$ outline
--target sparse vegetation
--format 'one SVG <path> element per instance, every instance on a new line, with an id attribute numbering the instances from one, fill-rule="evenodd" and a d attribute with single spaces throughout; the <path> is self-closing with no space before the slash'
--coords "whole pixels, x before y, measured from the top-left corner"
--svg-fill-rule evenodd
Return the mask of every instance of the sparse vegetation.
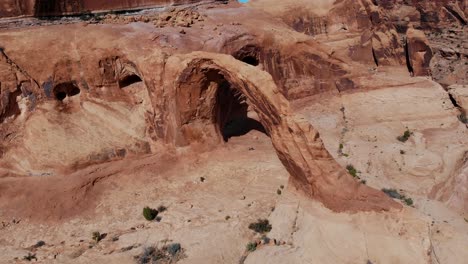
<path id="1" fill-rule="evenodd" d="M 32 261 L 33 259 L 37 261 L 37 258 L 35 252 L 34 254 L 30 252 L 28 252 L 28 255 L 24 256 L 23 259 L 28 261 Z"/>
<path id="2" fill-rule="evenodd" d="M 413 205 L 413 200 L 410 198 L 404 198 L 403 201 L 404 201 L 406 205 L 411 206 Z"/>
<path id="3" fill-rule="evenodd" d="M 404 150 L 400 150 L 400 154 L 404 155 L 406 152 Z"/>
<path id="4" fill-rule="evenodd" d="M 358 174 L 357 176 L 358 171 L 355 169 L 353 165 L 347 165 L 346 168 L 348 170 L 349 174 L 351 174 L 354 178 L 358 178 Z"/>
<path id="5" fill-rule="evenodd" d="M 282 191 L 279 189 L 277 189 L 277 194 L 280 195 L 282 194 Z"/>
<path id="6" fill-rule="evenodd" d="M 250 252 L 252 252 L 256 250 L 257 246 L 258 245 L 254 242 L 249 242 L 246 247 L 246 249 Z"/>
<path id="7" fill-rule="evenodd" d="M 200 177 L 200 181 L 203 182 L 205 181 L 205 178 L 204 177 Z"/>
<path id="8" fill-rule="evenodd" d="M 280 189 L 284 189 L 284 185 L 280 185 Z"/>
<path id="9" fill-rule="evenodd" d="M 258 221 L 249 225 L 249 229 L 253 230 L 258 233 L 263 234 L 271 231 L 272 227 L 272 226 L 267 219 L 258 219 Z"/>
<path id="10" fill-rule="evenodd" d="M 402 201 L 407 205 L 409 206 L 413 206 L 414 203 L 412 199 L 413 198 L 407 197 L 404 195 L 399 193 L 397 190 L 393 189 L 387 189 L 385 188 L 381 190 L 388 195 L 388 196 L 392 198 L 401 200 Z"/>
<path id="11" fill-rule="evenodd" d="M 93 240 L 97 243 L 101 240 L 101 236 L 100 232 L 96 231 L 92 233 L 92 240 Z"/>
<path id="12" fill-rule="evenodd" d="M 402 136 L 398 136 L 397 139 L 401 142 L 405 142 L 409 139 L 412 134 L 412 132 L 408 129 L 405 131 L 404 132 Z"/>
<path id="13" fill-rule="evenodd" d="M 228 214 L 225 218 L 226 221 L 230 219 L 231 218 Z"/>
<path id="14" fill-rule="evenodd" d="M 141 264 L 154 263 L 175 263 L 184 257 L 183 250 L 180 243 L 172 243 L 161 248 L 157 248 L 152 246 L 144 248 L 142 254 L 136 257 L 137 263 Z"/>
<path id="15" fill-rule="evenodd" d="M 157 216 L 158 215 L 158 211 L 149 207 L 145 207 L 143 210 L 143 215 L 146 220 L 150 221 L 154 220 Z"/>
<path id="16" fill-rule="evenodd" d="M 162 248 L 165 249 L 171 256 L 175 256 L 181 249 L 181 247 L 180 243 L 174 243 L 170 244 L 165 247 Z"/>

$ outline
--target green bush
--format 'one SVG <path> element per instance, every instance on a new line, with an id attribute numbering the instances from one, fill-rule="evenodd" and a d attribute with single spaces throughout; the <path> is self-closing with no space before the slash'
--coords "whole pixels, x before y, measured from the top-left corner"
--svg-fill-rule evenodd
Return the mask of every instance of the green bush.
<path id="1" fill-rule="evenodd" d="M 272 226 L 267 219 L 258 219 L 258 221 L 249 225 L 249 229 L 254 230 L 255 232 L 263 234 L 264 233 L 270 232 L 272 228 Z"/>
<path id="2" fill-rule="evenodd" d="M 258 245 L 254 242 L 249 242 L 246 247 L 249 252 L 252 252 L 256 250 L 257 246 Z"/>
<path id="3" fill-rule="evenodd" d="M 143 210 L 143 215 L 146 220 L 150 221 L 154 220 L 157 216 L 158 215 L 158 211 L 149 207 L 145 207 Z"/>
<path id="4" fill-rule="evenodd" d="M 406 142 L 410 137 L 412 133 L 407 129 L 406 132 L 405 130 L 402 136 L 398 136 L 397 139 L 402 142 Z"/>
<path id="5" fill-rule="evenodd" d="M 100 232 L 95 231 L 95 232 L 92 233 L 92 240 L 93 240 L 97 243 L 100 241 L 102 236 L 101 236 Z"/>
<path id="6" fill-rule="evenodd" d="M 348 170 L 349 174 L 350 174 L 355 178 L 359 177 L 357 175 L 357 173 L 358 173 L 356 169 L 355 169 L 353 165 L 347 165 L 346 169 Z"/>
<path id="7" fill-rule="evenodd" d="M 407 204 L 405 205 L 412 206 L 413 204 L 413 200 L 410 198 L 404 198 L 404 200 L 403 201 Z"/>
<path id="8" fill-rule="evenodd" d="M 404 195 L 399 193 L 397 190 L 393 189 L 389 189 L 383 188 L 382 191 L 388 195 L 388 196 L 392 198 L 401 200 L 402 201 L 407 205 L 409 206 L 413 206 L 414 203 L 412 199 L 413 198 L 407 197 Z"/>

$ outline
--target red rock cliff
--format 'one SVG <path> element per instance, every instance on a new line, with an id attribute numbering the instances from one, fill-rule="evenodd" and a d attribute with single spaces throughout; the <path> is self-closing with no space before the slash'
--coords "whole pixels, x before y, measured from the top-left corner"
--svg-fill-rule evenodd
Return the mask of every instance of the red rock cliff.
<path id="1" fill-rule="evenodd" d="M 45 16 L 71 14 L 93 11 L 112 10 L 119 10 L 136 8 L 183 4 L 188 3 L 198 2 L 198 0 L 0 0 L 0 17 L 31 16 Z"/>

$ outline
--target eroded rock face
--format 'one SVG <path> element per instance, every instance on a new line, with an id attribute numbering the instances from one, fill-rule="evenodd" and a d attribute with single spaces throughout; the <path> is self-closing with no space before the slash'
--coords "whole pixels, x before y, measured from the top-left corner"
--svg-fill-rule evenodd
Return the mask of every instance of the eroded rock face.
<path id="1" fill-rule="evenodd" d="M 430 63 L 433 55 L 433 53 L 429 43 L 423 31 L 417 30 L 413 28 L 409 28 L 406 34 L 407 36 L 406 48 L 407 58 L 407 62 L 410 73 L 411 72 L 416 76 L 426 76 L 431 75 Z"/>
<path id="2" fill-rule="evenodd" d="M 463 0 L 451 0 L 429 1 L 420 0 L 414 1 L 400 1 L 377 1 L 379 5 L 388 10 L 392 22 L 396 24 L 400 32 L 405 32 L 410 22 L 423 29 L 439 29 L 449 24 L 456 23 L 462 25 L 466 25 L 467 21 L 467 2 Z"/>
<path id="3" fill-rule="evenodd" d="M 197 0 L 178 0 L 174 1 L 162 0 L 135 0 L 127 1 L 77 0 L 22 0 L 18 1 L 14 0 L 4 0 L 2 3 L 2 8 L 0 11 L 0 17 L 29 16 L 55 16 L 69 14 L 88 13 L 86 12 L 96 11 L 117 10 L 148 7 L 155 6 L 164 6 L 176 4 L 184 4 L 198 2 Z"/>

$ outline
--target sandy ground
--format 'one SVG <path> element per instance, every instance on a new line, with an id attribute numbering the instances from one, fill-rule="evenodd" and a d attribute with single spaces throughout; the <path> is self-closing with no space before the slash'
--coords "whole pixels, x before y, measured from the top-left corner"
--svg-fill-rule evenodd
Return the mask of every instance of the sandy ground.
<path id="1" fill-rule="evenodd" d="M 174 242 L 182 243 L 186 257 L 179 263 L 238 263 L 244 254 L 246 263 L 306 263 L 365 263 L 369 260 L 373 263 L 430 263 L 437 258 L 443 263 L 462 263 L 466 257 L 463 249 L 468 245 L 467 223 L 439 202 L 423 203 L 416 199 L 416 209 L 409 207 L 400 212 L 381 213 L 337 214 L 326 209 L 319 203 L 299 195 L 288 186 L 288 174 L 277 158 L 268 137 L 257 132 L 251 132 L 244 136 L 236 138 L 214 150 L 200 154 L 181 151 L 176 159 L 172 154 L 164 153 L 92 166 L 76 173 L 88 173 L 98 180 L 86 191 L 95 201 L 88 201 L 87 210 L 71 213 L 66 218 L 41 221 L 16 219 L 0 217 L 5 226 L 1 228 L 0 252 L 2 263 L 15 263 L 33 249 L 28 248 L 41 239 L 47 244 L 34 251 L 40 263 L 135 263 L 134 256 L 140 255 L 145 247 Z M 262 245 L 254 252 L 247 255 L 245 249 L 248 242 L 257 240 L 261 237 L 248 229 L 248 225 L 259 218 L 268 218 L 274 229 L 266 236 L 277 240 L 280 245 Z M 142 215 L 143 206 L 157 207 L 164 204 L 168 210 L 160 214 L 161 222 L 147 222 Z M 94 230 L 108 235 L 96 245 L 92 240 L 91 234 Z M 75 193 L 64 193 L 63 197 L 71 199 Z M 105 178 L 99 176 L 103 174 L 112 176 Z M 277 194 L 278 189 L 282 190 L 282 195 Z"/>

